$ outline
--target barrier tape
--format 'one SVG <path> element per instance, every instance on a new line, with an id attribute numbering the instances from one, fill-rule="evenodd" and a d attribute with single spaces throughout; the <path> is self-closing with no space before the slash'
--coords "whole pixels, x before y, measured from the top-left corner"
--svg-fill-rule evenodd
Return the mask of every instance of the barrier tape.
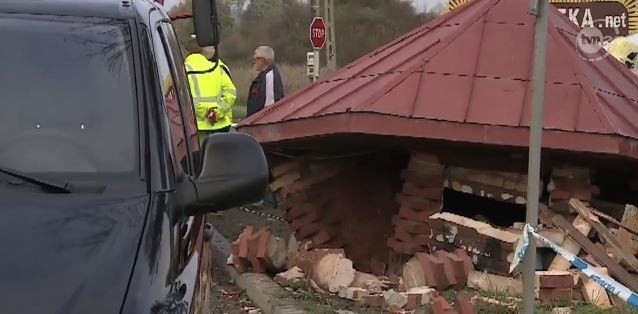
<path id="1" fill-rule="evenodd" d="M 594 267 L 575 255 L 554 243 L 538 233 L 528 224 L 526 224 L 520 240 L 516 248 L 513 260 L 510 266 L 510 274 L 520 264 L 526 252 L 529 245 L 529 234 L 551 248 L 557 253 L 567 260 L 589 278 L 593 280 L 604 288 L 611 294 L 617 296 L 634 308 L 638 309 L 638 295 L 626 287 L 609 276 L 596 271 Z"/>

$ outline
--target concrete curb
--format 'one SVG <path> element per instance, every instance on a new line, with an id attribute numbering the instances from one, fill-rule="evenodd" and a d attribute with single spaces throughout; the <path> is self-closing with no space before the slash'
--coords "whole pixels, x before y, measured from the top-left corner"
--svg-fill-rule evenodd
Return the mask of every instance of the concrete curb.
<path id="1" fill-rule="evenodd" d="M 240 289 L 244 290 L 253 303 L 258 307 L 266 314 L 304 314 L 308 313 L 293 299 L 287 296 L 285 290 L 266 275 L 262 274 L 249 273 L 239 274 L 236 269 L 226 264 L 228 256 L 232 253 L 230 242 L 220 233 L 213 227 L 213 236 L 210 242 L 213 250 L 213 261 L 221 268 L 226 271 Z"/>

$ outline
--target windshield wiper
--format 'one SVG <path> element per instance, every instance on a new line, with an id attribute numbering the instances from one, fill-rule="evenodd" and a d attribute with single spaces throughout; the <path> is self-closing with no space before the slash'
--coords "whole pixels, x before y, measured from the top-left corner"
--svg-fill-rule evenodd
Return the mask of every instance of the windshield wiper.
<path id="1" fill-rule="evenodd" d="M 0 172 L 13 177 L 18 178 L 24 181 L 46 188 L 53 190 L 57 192 L 66 193 L 72 193 L 72 191 L 68 184 L 63 184 L 50 180 L 26 174 L 21 172 L 17 170 L 0 167 Z"/>

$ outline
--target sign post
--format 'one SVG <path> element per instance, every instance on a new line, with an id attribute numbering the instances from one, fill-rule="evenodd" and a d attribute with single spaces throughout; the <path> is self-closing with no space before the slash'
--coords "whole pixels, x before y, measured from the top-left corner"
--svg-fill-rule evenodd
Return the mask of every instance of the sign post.
<path id="1" fill-rule="evenodd" d="M 324 19 L 321 17 L 314 17 L 310 25 L 309 32 L 309 38 L 313 48 L 315 52 L 314 65 L 316 68 L 314 76 L 312 79 L 313 82 L 317 80 L 318 76 L 318 70 L 320 66 L 318 58 L 319 53 L 317 52 L 325 46 L 326 42 L 326 25 Z"/>
<path id="2" fill-rule="evenodd" d="M 529 12 L 536 16 L 532 87 L 532 114 L 530 126 L 527 193 L 526 223 L 535 228 L 538 223 L 541 153 L 543 122 L 543 114 L 545 87 L 547 43 L 548 27 L 548 0 L 531 0 Z M 535 288 L 536 253 L 536 243 L 534 239 L 527 248 L 526 256 L 524 256 L 522 273 L 523 277 L 523 314 L 534 314 Z"/>

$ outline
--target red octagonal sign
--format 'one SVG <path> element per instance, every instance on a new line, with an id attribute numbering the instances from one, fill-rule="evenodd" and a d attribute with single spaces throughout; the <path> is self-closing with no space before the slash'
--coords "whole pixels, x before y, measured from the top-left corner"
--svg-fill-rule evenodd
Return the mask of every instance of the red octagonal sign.
<path id="1" fill-rule="evenodd" d="M 316 50 L 322 49 L 326 43 L 326 26 L 323 17 L 314 17 L 310 25 L 310 30 L 309 37 L 313 47 Z"/>

